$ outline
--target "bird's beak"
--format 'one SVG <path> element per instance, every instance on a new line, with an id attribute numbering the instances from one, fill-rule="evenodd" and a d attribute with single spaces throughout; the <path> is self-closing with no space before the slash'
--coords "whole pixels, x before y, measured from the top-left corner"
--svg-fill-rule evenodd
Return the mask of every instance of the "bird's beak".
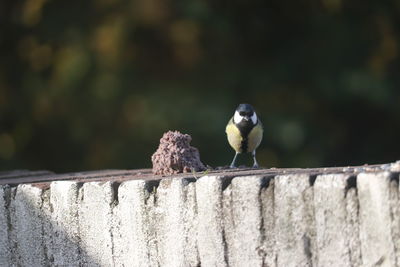
<path id="1" fill-rule="evenodd" d="M 251 120 L 250 119 L 250 118 L 251 117 L 247 116 L 242 117 L 247 121 Z"/>

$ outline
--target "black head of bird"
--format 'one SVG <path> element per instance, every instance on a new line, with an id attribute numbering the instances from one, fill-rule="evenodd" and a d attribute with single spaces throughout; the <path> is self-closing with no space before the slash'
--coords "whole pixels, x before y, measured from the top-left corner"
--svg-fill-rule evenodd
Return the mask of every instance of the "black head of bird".
<path id="1" fill-rule="evenodd" d="M 256 150 L 261 142 L 263 134 L 263 128 L 261 122 L 258 117 L 254 109 L 251 105 L 247 104 L 240 104 L 235 111 L 233 116 L 228 123 L 226 127 L 226 132 L 229 143 L 236 153 L 230 167 L 234 169 L 238 153 L 251 153 L 254 161 L 253 167 L 257 168 L 258 164 L 256 158 Z"/>

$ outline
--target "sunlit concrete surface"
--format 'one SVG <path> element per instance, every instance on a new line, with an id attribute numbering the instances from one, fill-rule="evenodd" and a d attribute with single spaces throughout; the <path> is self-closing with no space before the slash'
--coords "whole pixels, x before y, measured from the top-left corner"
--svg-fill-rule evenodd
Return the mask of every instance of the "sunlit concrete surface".
<path id="1" fill-rule="evenodd" d="M 30 172 L 0 173 L 0 200 L 0 266 L 343 266 L 399 266 L 400 253 L 399 167 L 396 163 L 376 166 L 314 169 L 274 169 L 222 171 L 188 174 L 169 177 L 141 176 L 145 171 L 134 175 L 132 171 L 118 170 L 57 175 L 47 172 L 32 173 L 29 183 Z M 12 183 L 10 179 L 18 179 L 19 173 L 22 180 Z"/>

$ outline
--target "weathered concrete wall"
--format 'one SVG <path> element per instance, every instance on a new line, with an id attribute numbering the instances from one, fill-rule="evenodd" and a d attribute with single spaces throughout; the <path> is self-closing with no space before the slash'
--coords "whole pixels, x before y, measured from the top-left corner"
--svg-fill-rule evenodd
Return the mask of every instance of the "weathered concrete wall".
<path id="1" fill-rule="evenodd" d="M 66 181 L 51 182 L 48 186 L 29 184 L 21 184 L 17 186 L 0 185 L 0 266 L 328 266 L 400 266 L 400 239 L 399 174 L 389 168 L 371 169 L 360 169 L 355 172 L 316 173 L 311 170 L 306 171 L 282 172 L 240 176 L 214 174 L 196 178 L 167 178 L 160 180 L 128 180 L 116 183 L 111 176 L 107 181 L 86 182 Z"/>

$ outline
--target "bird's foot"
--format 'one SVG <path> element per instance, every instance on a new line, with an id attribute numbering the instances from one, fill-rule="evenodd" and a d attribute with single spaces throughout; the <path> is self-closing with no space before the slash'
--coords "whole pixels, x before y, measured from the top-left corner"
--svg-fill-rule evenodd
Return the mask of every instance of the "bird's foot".
<path id="1" fill-rule="evenodd" d="M 254 164 L 252 168 L 259 168 L 259 165 L 258 164 Z"/>

